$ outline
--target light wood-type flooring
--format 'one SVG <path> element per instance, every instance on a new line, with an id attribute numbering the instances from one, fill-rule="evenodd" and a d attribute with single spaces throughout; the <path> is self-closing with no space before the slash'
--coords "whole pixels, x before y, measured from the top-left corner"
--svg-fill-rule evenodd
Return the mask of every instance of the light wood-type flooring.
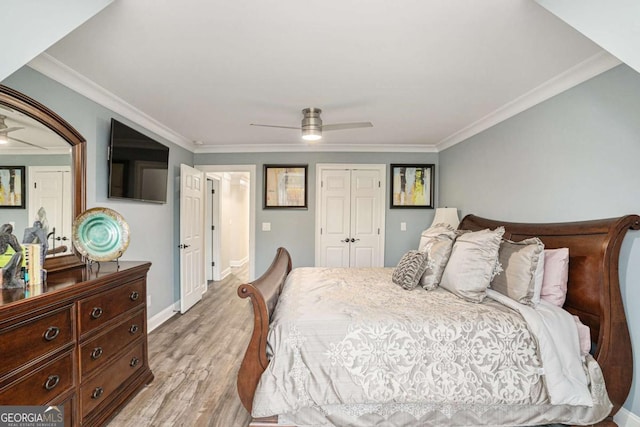
<path id="1" fill-rule="evenodd" d="M 212 282 L 203 299 L 183 315 L 177 314 L 148 335 L 150 366 L 155 376 L 154 381 L 133 398 L 107 426 L 112 427 L 180 426 L 247 427 L 250 421 L 249 415 L 240 402 L 236 390 L 236 376 L 253 327 L 253 319 L 249 301 L 238 297 L 236 291 L 238 286 L 247 281 L 248 276 L 246 267 L 232 270 L 232 274 L 220 282 Z"/>

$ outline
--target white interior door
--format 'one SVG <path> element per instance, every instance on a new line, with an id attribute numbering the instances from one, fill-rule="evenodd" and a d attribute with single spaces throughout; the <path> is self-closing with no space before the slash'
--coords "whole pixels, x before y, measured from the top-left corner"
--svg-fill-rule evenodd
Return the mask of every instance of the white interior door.
<path id="1" fill-rule="evenodd" d="M 183 314 L 201 299 L 206 283 L 204 271 L 204 206 L 203 202 L 205 186 L 203 172 L 181 163 L 180 196 L 180 310 Z"/>
<path id="2" fill-rule="evenodd" d="M 221 227 L 220 196 L 221 192 L 220 179 L 219 177 L 212 177 L 211 218 L 212 227 L 211 231 L 212 271 L 212 280 L 217 281 L 221 280 L 221 240 L 220 231 Z"/>
<path id="3" fill-rule="evenodd" d="M 381 257 L 380 250 L 380 205 L 383 201 L 380 189 L 380 179 L 378 170 L 351 170 L 351 214 L 350 233 L 351 237 L 350 250 L 350 267 L 368 267 L 381 266 L 379 261 Z"/>
<path id="4" fill-rule="evenodd" d="M 67 254 L 72 252 L 71 236 L 72 214 L 71 206 L 72 202 L 71 191 L 71 175 L 69 166 L 33 166 L 29 168 L 28 217 L 28 225 L 31 226 L 41 207 L 45 209 L 46 215 L 46 223 L 42 225 L 48 228 L 47 233 L 56 232 L 48 238 L 48 249 L 57 250 L 55 254 Z"/>
<path id="5" fill-rule="evenodd" d="M 319 244 L 315 247 L 318 252 L 315 265 L 331 267 L 372 267 L 384 265 L 384 188 L 382 184 L 385 166 L 369 168 L 364 165 L 357 165 L 363 168 L 347 168 L 338 166 L 322 168 L 318 174 L 321 178 L 318 201 L 319 217 L 319 235 L 315 236 Z"/>
<path id="6" fill-rule="evenodd" d="M 350 198 L 351 174 L 349 170 L 324 170 L 321 176 L 321 223 L 320 266 L 333 267 L 349 267 L 350 247 L 349 243 L 350 235 Z"/>

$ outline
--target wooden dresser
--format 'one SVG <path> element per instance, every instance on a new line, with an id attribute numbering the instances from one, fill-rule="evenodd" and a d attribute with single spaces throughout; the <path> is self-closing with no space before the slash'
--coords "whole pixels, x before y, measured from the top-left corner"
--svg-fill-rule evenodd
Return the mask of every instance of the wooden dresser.
<path id="1" fill-rule="evenodd" d="M 149 367 L 147 352 L 146 276 L 151 263 L 139 262 L 121 262 L 119 269 L 113 261 L 91 268 L 83 267 L 49 274 L 46 285 L 13 290 L 3 290 L 0 305 L 0 405 L 64 405 L 65 426 L 93 426 L 102 425 L 145 385 L 154 379 Z"/>

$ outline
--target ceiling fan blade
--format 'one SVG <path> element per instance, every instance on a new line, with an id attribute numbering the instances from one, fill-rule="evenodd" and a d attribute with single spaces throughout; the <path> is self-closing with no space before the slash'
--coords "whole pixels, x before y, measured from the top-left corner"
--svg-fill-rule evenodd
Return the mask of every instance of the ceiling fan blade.
<path id="1" fill-rule="evenodd" d="M 373 124 L 370 122 L 356 122 L 352 123 L 345 123 L 333 124 L 323 125 L 322 128 L 323 131 L 342 130 L 360 128 L 364 128 L 373 127 Z"/>
<path id="2" fill-rule="evenodd" d="M 270 127 L 277 128 L 294 129 L 299 130 L 302 128 L 298 127 L 284 126 L 276 125 L 258 124 L 251 123 L 250 126 Z"/>
<path id="3" fill-rule="evenodd" d="M 10 136 L 8 139 L 24 144 L 37 148 L 44 150 L 48 150 L 47 148 L 34 144 L 30 143 L 20 139 L 13 137 Z"/>

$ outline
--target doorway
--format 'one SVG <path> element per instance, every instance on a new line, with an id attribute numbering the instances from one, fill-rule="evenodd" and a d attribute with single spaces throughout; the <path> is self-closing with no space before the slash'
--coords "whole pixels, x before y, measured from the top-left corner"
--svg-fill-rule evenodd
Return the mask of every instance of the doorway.
<path id="1" fill-rule="evenodd" d="M 256 165 L 198 165 L 195 167 L 204 172 L 207 179 L 207 190 L 205 231 L 206 239 L 205 263 L 208 280 L 218 281 L 224 279 L 234 268 L 248 267 L 249 280 L 255 279 L 255 185 Z"/>

